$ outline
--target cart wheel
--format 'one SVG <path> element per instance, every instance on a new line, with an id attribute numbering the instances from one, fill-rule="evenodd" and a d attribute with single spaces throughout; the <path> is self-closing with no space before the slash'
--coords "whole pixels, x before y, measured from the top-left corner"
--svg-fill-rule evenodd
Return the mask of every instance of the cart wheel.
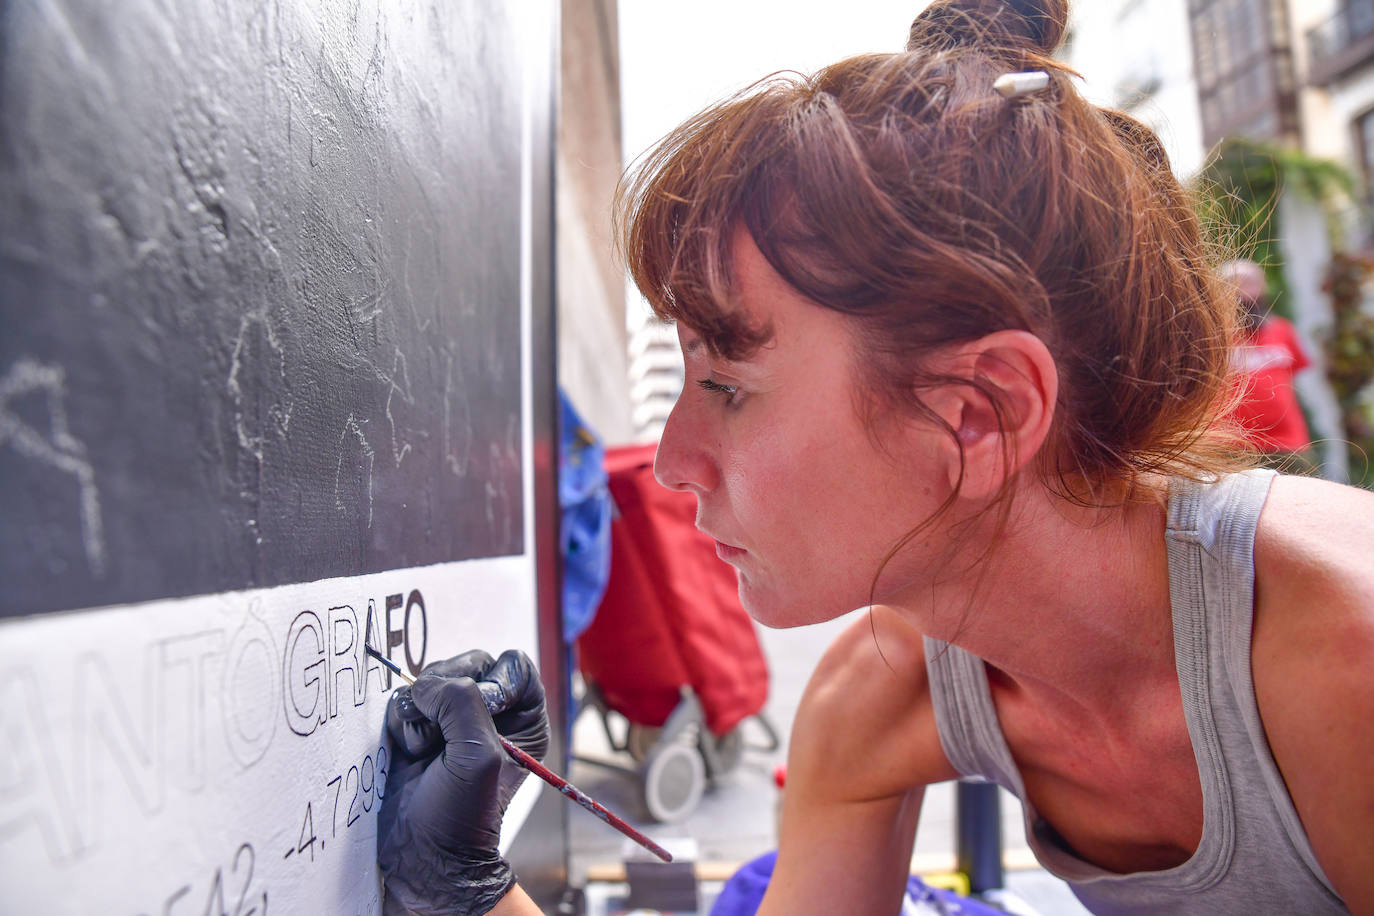
<path id="1" fill-rule="evenodd" d="M 730 772 L 738 766 L 742 758 L 744 749 L 744 741 L 742 730 L 737 727 L 717 739 L 710 739 L 715 741 L 715 753 L 717 772 L 711 775 L 715 776 L 722 775 Z"/>
<path id="2" fill-rule="evenodd" d="M 654 746 L 658 741 L 663 729 L 630 723 L 626 735 L 626 748 L 636 763 L 642 764 L 648 757 Z"/>
<path id="3" fill-rule="evenodd" d="M 643 771 L 644 798 L 650 816 L 657 822 L 672 822 L 680 820 L 692 812 L 699 802 L 706 784 L 704 762 L 695 746 L 678 742 L 669 742 L 656 749 L 649 759 Z"/>

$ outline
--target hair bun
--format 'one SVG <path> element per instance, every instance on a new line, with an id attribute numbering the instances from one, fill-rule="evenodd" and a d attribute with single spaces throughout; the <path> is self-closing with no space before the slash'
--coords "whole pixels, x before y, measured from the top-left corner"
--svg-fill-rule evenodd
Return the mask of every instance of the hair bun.
<path id="1" fill-rule="evenodd" d="M 957 47 L 983 47 L 1037 52 L 1047 56 L 1057 49 L 1064 35 L 1068 14 L 1068 0 L 937 0 L 919 14 L 912 23 L 906 48 L 910 51 L 926 50 L 930 51 L 947 50 Z"/>

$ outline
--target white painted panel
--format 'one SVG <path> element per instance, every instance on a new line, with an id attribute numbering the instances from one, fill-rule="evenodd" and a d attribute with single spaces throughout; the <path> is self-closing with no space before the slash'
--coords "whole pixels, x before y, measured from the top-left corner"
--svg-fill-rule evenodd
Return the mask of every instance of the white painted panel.
<path id="1" fill-rule="evenodd" d="M 19 913 L 235 914 L 379 912 L 375 824 L 388 756 L 382 734 L 389 675 L 360 649 L 369 606 L 374 609 L 372 645 L 387 645 L 397 663 L 432 661 L 469 648 L 521 648 L 537 658 L 532 565 L 527 555 L 452 563 L 351 578 L 9 621 L 0 632 L 0 911 Z M 507 836 L 517 831 L 539 783 L 529 779 L 506 824 Z"/>

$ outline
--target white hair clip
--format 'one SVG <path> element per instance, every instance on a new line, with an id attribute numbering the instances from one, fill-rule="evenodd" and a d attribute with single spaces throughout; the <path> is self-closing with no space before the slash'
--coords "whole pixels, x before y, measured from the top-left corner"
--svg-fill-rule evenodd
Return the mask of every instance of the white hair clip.
<path id="1" fill-rule="evenodd" d="M 996 79 L 993 84 L 993 88 L 1004 97 L 1010 98 L 1045 89 L 1049 83 L 1049 74 L 1045 71 L 1008 72 Z"/>

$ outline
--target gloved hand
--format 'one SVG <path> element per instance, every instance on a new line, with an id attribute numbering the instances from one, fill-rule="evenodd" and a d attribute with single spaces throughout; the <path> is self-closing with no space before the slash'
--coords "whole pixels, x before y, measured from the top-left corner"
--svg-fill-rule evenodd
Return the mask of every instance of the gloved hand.
<path id="1" fill-rule="evenodd" d="M 528 771 L 516 764 L 499 743 L 498 733 L 539 760 L 548 751 L 549 733 L 543 688 L 530 658 L 510 649 L 494 661 L 486 652 L 476 650 L 427 666 L 413 686 L 401 687 L 392 694 L 385 719 L 394 750 L 378 824 L 378 860 L 385 882 L 384 914 L 431 914 L 447 916 L 474 916 L 488 912 L 510 889 L 515 879 L 509 864 L 499 854 L 498 843 L 504 810 Z"/>

